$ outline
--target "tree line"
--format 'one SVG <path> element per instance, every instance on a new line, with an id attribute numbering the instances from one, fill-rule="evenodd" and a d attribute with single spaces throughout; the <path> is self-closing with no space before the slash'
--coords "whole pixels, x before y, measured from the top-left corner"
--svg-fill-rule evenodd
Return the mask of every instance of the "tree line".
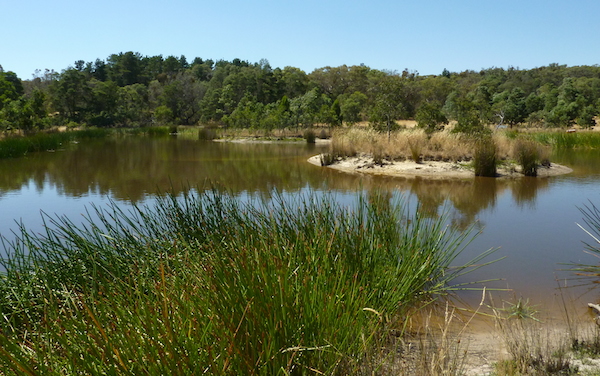
<path id="1" fill-rule="evenodd" d="M 450 72 L 446 69 L 438 75 L 422 76 L 406 69 L 402 72 L 377 70 L 364 65 L 319 68 L 309 74 L 296 67 L 272 68 L 266 59 L 254 64 L 237 58 L 230 61 L 195 58 L 190 62 L 183 56 L 143 56 L 139 53 L 126 52 L 112 55 L 105 60 L 97 59 L 93 62 L 78 61 L 59 73 L 49 70 L 36 72 L 30 80 L 22 80 L 13 72 L 0 69 L 0 130 L 35 131 L 63 125 L 87 125 L 99 127 L 140 127 L 154 125 L 181 125 L 214 124 L 231 127 L 268 129 L 312 126 L 317 123 L 335 126 L 366 121 L 378 129 L 392 129 L 398 119 L 414 119 L 430 132 L 440 129 L 451 120 L 456 121 L 456 130 L 468 132 L 480 129 L 485 125 L 569 127 L 575 124 L 584 127 L 593 127 L 600 108 L 600 66 L 568 66 L 555 64 L 527 70 L 515 68 L 491 68 L 477 71 Z"/>

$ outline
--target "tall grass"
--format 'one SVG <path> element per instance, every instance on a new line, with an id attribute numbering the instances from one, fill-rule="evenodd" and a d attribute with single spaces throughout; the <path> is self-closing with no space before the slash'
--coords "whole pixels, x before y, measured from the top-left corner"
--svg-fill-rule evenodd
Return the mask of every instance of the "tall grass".
<path id="1" fill-rule="evenodd" d="M 533 133 L 532 136 L 535 140 L 544 144 L 560 149 L 587 148 L 591 148 L 595 149 L 600 148 L 600 133 L 596 132 L 583 132 L 567 133 L 563 131 L 561 132 L 553 132 Z"/>
<path id="2" fill-rule="evenodd" d="M 400 130 L 391 133 L 390 138 L 386 134 L 377 132 L 372 129 L 349 128 L 335 130 L 332 137 L 332 154 L 343 157 L 351 157 L 359 153 L 375 154 L 389 160 L 404 160 L 411 159 L 416 162 L 427 161 L 469 161 L 473 159 L 478 147 L 478 138 L 476 138 L 447 131 L 437 132 L 429 135 L 421 129 Z M 494 134 L 491 138 L 496 146 L 496 155 L 498 159 L 505 159 L 509 156 L 513 141 L 502 133 Z"/>
<path id="3" fill-rule="evenodd" d="M 96 129 L 81 130 L 65 132 L 49 132 L 51 133 L 41 132 L 26 136 L 19 136 L 0 139 L 0 158 L 13 158 L 25 156 L 29 153 L 42 151 L 55 150 L 63 148 L 70 142 L 79 140 L 106 137 L 112 133 L 112 130 Z"/>
<path id="4" fill-rule="evenodd" d="M 482 137 L 476 141 L 476 143 L 473 161 L 475 176 L 490 177 L 496 177 L 498 159 L 497 156 L 497 147 L 491 137 Z"/>
<path id="5" fill-rule="evenodd" d="M 513 152 L 515 160 L 521 167 L 521 172 L 526 176 L 534 177 L 537 176 L 537 171 L 541 161 L 541 154 L 539 144 L 531 140 L 520 139 L 516 141 Z"/>
<path id="6" fill-rule="evenodd" d="M 385 344 L 390 329 L 401 329 L 409 312 L 454 289 L 464 287 L 451 284 L 453 279 L 471 269 L 467 265 L 450 268 L 453 260 L 472 236 L 446 226 L 445 218 L 429 219 L 409 211 L 402 202 L 383 193 L 362 194 L 352 207 L 341 206 L 330 197 L 304 196 L 290 201 L 278 196 L 271 202 L 244 202 L 227 194 L 212 192 L 160 196 L 153 207 L 136 207 L 126 213 L 115 205 L 105 210 L 96 208 L 87 215 L 88 222 L 79 226 L 66 218 L 46 217 L 46 232 L 42 235 L 32 234 L 23 226 L 15 241 L 4 245 L 9 256 L 1 262 L 6 270 L 0 280 L 1 307 L 0 356 L 4 374 L 219 374 L 254 375 L 353 374 L 359 371 L 375 372 L 381 359 L 370 356 Z"/>

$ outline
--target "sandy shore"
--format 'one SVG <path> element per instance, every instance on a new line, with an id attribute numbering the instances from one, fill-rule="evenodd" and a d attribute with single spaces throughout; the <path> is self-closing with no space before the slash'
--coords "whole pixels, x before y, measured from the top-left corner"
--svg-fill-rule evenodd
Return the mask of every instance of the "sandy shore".
<path id="1" fill-rule="evenodd" d="M 425 161 L 421 163 L 416 163 L 413 161 L 404 161 L 400 162 L 386 161 L 381 165 L 376 165 L 370 156 L 366 155 L 361 155 L 356 157 L 342 159 L 327 167 L 345 172 L 392 176 L 413 177 L 420 177 L 436 179 L 459 178 L 467 178 L 474 177 L 474 171 L 468 167 L 468 163 L 447 162 L 435 161 Z M 545 177 L 561 175 L 570 173 L 573 170 L 568 167 L 552 163 L 549 167 L 538 167 L 538 177 Z M 500 166 L 498 169 L 498 177 L 503 178 L 515 178 L 523 176 L 518 166 L 514 165 L 508 166 Z M 308 161 L 313 164 L 320 166 L 320 155 L 312 156 Z"/>

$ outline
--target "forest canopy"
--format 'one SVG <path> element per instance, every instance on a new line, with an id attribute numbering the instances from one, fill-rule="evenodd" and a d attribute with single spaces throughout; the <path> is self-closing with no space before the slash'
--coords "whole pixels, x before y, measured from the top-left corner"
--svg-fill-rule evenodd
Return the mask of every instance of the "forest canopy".
<path id="1" fill-rule="evenodd" d="M 568 66 L 555 64 L 527 70 L 515 68 L 491 68 L 477 71 L 450 72 L 446 69 L 438 75 L 422 76 L 406 69 L 401 72 L 376 70 L 363 65 L 353 66 L 323 67 L 308 73 L 294 67 L 274 68 L 264 59 L 256 63 L 235 59 L 231 61 L 196 58 L 190 61 L 184 56 L 145 56 L 135 52 L 124 52 L 90 62 L 79 60 L 59 73 L 52 71 L 36 71 L 32 79 L 23 80 L 13 72 L 0 70 L 0 131 L 20 130 L 30 132 L 59 126 L 138 127 L 157 125 L 185 125 L 214 124 L 228 127 L 270 129 L 296 127 L 310 127 L 316 124 L 335 126 L 367 121 L 377 129 L 390 129 L 398 119 L 414 119 L 430 132 L 439 129 L 450 120 L 456 121 L 456 130 L 469 132 L 486 124 L 516 126 L 570 127 L 576 124 L 582 127 L 593 127 L 600 108 L 600 66 Z"/>

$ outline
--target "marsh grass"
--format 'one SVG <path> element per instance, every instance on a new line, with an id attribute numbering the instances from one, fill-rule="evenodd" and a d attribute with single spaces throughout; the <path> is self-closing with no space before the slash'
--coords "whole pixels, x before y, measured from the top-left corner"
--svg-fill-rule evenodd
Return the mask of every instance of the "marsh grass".
<path id="1" fill-rule="evenodd" d="M 204 140 L 208 141 L 212 140 L 217 139 L 218 135 L 217 134 L 217 130 L 213 128 L 205 127 L 203 127 L 198 130 L 198 139 L 200 140 Z"/>
<path id="2" fill-rule="evenodd" d="M 568 133 L 562 131 L 558 132 L 546 132 L 532 133 L 531 136 L 537 141 L 550 146 L 560 149 L 587 148 L 590 149 L 595 149 L 600 148 L 600 132 L 588 132 L 584 131 L 580 132 Z"/>
<path id="3" fill-rule="evenodd" d="M 475 176 L 490 177 L 495 177 L 497 172 L 498 159 L 497 154 L 497 147 L 492 138 L 490 137 L 483 137 L 475 141 L 475 149 L 473 159 L 473 164 Z"/>
<path id="4" fill-rule="evenodd" d="M 310 144 L 315 144 L 316 140 L 316 132 L 312 129 L 307 129 L 306 131 L 305 129 L 303 136 L 307 143 Z"/>
<path id="5" fill-rule="evenodd" d="M 372 154 L 377 153 L 386 159 L 393 161 L 412 160 L 416 162 L 429 161 L 444 161 L 463 162 L 472 160 L 480 145 L 480 137 L 472 137 L 455 133 L 448 131 L 438 132 L 428 135 L 424 130 L 414 128 L 395 131 L 388 137 L 387 133 L 381 133 L 372 129 L 356 128 L 349 128 L 345 129 L 336 129 L 332 136 L 332 152 L 341 157 L 352 157 L 359 153 Z M 497 133 L 490 137 L 491 142 L 487 145 L 495 144 L 497 160 L 502 160 L 510 157 L 513 141 L 503 133 Z"/>
<path id="6" fill-rule="evenodd" d="M 0 140 L 0 158 L 12 158 L 21 157 L 34 152 L 64 149 L 70 142 L 88 139 L 96 139 L 106 137 L 114 133 L 109 130 L 85 129 L 81 130 L 62 132 L 39 132 L 32 135 L 24 136 L 7 137 Z"/>
<path id="7" fill-rule="evenodd" d="M 33 235 L 23 226 L 15 241 L 5 244 L 7 258 L 2 261 L 5 270 L 0 281 L 1 307 L 0 358 L 4 374 L 228 374 L 253 375 L 354 374 L 361 370 L 370 374 L 380 367 L 369 355 L 382 346 L 389 330 L 401 330 L 409 314 L 437 297 L 467 286 L 451 284 L 454 278 L 467 272 L 480 258 L 463 266 L 450 268 L 452 261 L 473 236 L 446 226 L 445 218 L 430 219 L 409 211 L 403 203 L 383 192 L 360 195 L 352 207 L 341 206 L 329 197 L 306 196 L 291 200 L 276 195 L 272 201 L 245 201 L 215 190 L 209 192 L 159 196 L 153 207 L 135 207 L 126 213 L 114 205 L 107 209 L 93 208 L 84 224 L 78 226 L 67 218 L 46 216 L 46 233 Z"/>
<path id="8" fill-rule="evenodd" d="M 514 158 L 521 167 L 522 174 L 533 177 L 537 176 L 537 172 L 538 168 L 541 163 L 541 153 L 539 144 L 532 140 L 520 139 L 515 142 L 513 152 Z"/>

